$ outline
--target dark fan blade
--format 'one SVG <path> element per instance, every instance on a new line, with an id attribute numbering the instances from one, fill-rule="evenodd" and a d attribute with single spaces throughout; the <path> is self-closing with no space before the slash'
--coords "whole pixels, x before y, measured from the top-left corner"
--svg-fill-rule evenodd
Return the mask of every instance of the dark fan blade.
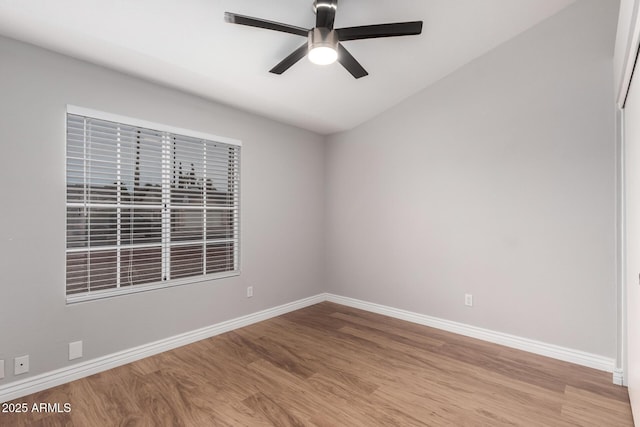
<path id="1" fill-rule="evenodd" d="M 227 12 L 226 11 L 224 17 L 226 22 L 255 27 L 293 34 L 305 37 L 308 37 L 309 30 L 304 28 L 293 26 L 286 24 L 265 20 Z"/>
<path id="2" fill-rule="evenodd" d="M 316 27 L 323 28 L 333 29 L 335 17 L 335 15 L 337 8 L 337 0 L 320 0 L 316 2 Z"/>
<path id="3" fill-rule="evenodd" d="M 291 54 L 269 71 L 272 73 L 277 74 L 281 74 L 287 70 L 296 63 L 307 55 L 308 49 L 308 44 L 306 43 L 297 49 Z"/>
<path id="4" fill-rule="evenodd" d="M 372 25 L 361 26 L 336 29 L 340 41 L 358 40 L 363 39 L 412 35 L 421 34 L 423 23 L 422 21 L 412 21 L 414 22 L 395 23 Z"/>
<path id="5" fill-rule="evenodd" d="M 338 44 L 338 61 L 357 79 L 368 75 L 368 73 L 354 57 L 340 44 Z"/>

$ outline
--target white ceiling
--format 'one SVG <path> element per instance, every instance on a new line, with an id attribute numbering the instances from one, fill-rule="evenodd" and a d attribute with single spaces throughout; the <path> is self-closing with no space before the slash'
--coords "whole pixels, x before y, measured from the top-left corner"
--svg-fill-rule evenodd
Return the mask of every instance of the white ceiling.
<path id="1" fill-rule="evenodd" d="M 0 0 L 0 34 L 177 88 L 220 102 L 323 134 L 329 134 L 349 129 L 373 117 L 569 5 L 573 0 L 339 0 L 335 28 L 379 23 L 424 20 L 423 35 L 344 42 L 345 46 L 370 74 L 356 81 L 341 65 L 317 66 L 304 59 L 279 77 L 267 71 L 304 42 L 304 38 L 293 35 L 226 23 L 222 15 L 227 11 L 310 28 L 316 20 L 309 0 Z"/>

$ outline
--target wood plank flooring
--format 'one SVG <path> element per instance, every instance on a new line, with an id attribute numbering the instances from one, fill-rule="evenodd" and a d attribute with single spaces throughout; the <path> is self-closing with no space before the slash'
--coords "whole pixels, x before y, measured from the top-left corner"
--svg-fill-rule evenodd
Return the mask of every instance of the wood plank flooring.
<path id="1" fill-rule="evenodd" d="M 507 425 L 540 426 L 633 426 L 626 388 L 613 385 L 610 374 L 370 313 L 330 303 L 322 303 L 307 308 L 19 399 L 13 403 L 71 403 L 70 413 L 0 414 L 0 426 L 389 426 L 496 426 Z"/>

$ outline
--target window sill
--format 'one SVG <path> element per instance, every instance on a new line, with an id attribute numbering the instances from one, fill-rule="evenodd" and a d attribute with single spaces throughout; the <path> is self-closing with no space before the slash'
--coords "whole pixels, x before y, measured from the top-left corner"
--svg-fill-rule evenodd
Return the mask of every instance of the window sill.
<path id="1" fill-rule="evenodd" d="M 92 291 L 66 296 L 66 301 L 67 305 L 103 299 L 143 292 L 160 289 L 220 279 L 232 277 L 241 275 L 239 270 L 212 274 L 173 280 L 165 282 L 131 286 L 97 291 Z"/>

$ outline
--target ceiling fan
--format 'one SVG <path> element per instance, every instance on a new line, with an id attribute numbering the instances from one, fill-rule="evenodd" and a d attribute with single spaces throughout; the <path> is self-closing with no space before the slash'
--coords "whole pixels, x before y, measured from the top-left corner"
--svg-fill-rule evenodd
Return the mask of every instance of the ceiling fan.
<path id="1" fill-rule="evenodd" d="M 337 61 L 343 66 L 357 79 L 369 74 L 356 59 L 343 46 L 341 42 L 373 38 L 390 37 L 421 34 L 423 22 L 418 21 L 369 25 L 334 29 L 334 22 L 337 9 L 337 0 L 315 0 L 312 5 L 316 15 L 316 23 L 314 28 L 309 29 L 237 14 L 225 12 L 225 22 L 267 29 L 292 34 L 308 38 L 306 42 L 269 71 L 275 74 L 282 74 L 306 55 L 311 62 L 321 65 L 326 65 Z"/>

